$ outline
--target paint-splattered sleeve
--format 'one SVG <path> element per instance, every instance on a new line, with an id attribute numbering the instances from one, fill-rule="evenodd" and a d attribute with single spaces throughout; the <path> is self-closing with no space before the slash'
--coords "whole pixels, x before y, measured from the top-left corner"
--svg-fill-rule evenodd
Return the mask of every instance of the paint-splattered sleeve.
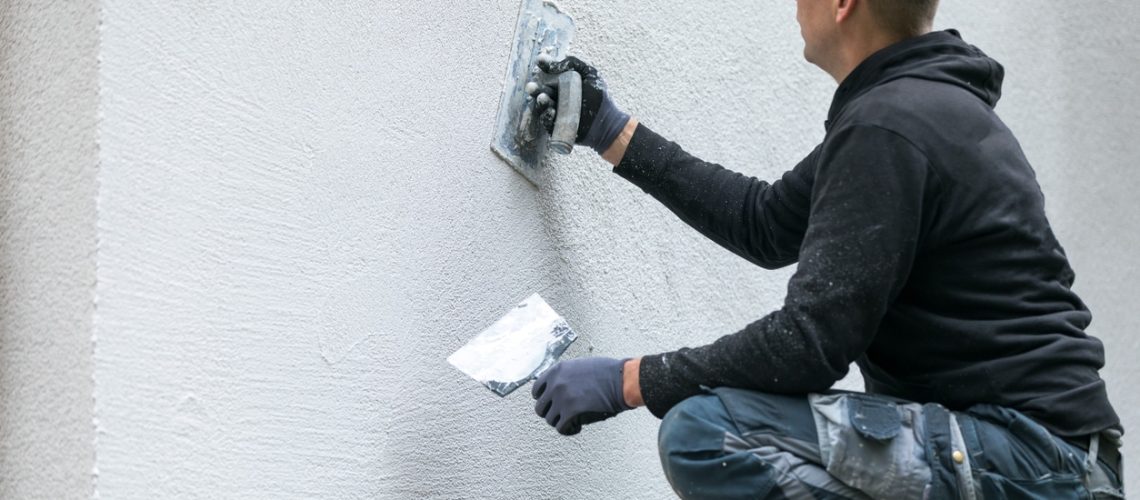
<path id="1" fill-rule="evenodd" d="M 722 337 L 710 345 L 644 357 L 640 369 L 641 390 L 648 407 L 659 418 L 684 398 L 700 393 L 702 387 L 735 387 L 775 393 L 803 393 L 825 390 L 847 373 L 850 363 L 864 353 L 872 341 L 884 315 L 908 278 L 919 238 L 923 205 L 931 180 L 929 164 L 923 154 L 898 134 L 871 126 L 856 126 L 834 132 L 820 150 L 807 229 L 800 250 L 799 268 L 790 281 L 784 306 L 736 333 Z"/>
<path id="2" fill-rule="evenodd" d="M 780 268 L 796 262 L 807 223 L 813 170 L 818 150 L 772 184 L 697 159 L 643 125 L 639 125 L 623 158 L 614 171 L 657 199 L 685 222 L 713 241 L 754 263 L 768 269 Z"/>

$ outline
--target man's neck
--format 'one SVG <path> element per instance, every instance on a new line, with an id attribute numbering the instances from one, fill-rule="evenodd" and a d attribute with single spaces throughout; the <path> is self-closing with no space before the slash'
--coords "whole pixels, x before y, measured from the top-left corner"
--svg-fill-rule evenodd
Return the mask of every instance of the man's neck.
<path id="1" fill-rule="evenodd" d="M 851 72 L 870 56 L 887 47 L 911 37 L 891 35 L 880 32 L 869 32 L 847 37 L 840 48 L 838 61 L 828 73 L 840 84 L 849 76 Z"/>

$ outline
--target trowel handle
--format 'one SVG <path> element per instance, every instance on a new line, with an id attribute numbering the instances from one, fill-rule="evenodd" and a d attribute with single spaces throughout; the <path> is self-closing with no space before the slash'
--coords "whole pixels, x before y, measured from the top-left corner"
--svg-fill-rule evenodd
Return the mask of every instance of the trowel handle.
<path id="1" fill-rule="evenodd" d="M 582 100 L 582 80 L 580 74 L 576 71 L 570 70 L 560 74 L 558 78 L 558 88 L 557 113 L 549 147 L 556 152 L 562 154 L 570 154 L 576 141 L 580 119 Z"/>

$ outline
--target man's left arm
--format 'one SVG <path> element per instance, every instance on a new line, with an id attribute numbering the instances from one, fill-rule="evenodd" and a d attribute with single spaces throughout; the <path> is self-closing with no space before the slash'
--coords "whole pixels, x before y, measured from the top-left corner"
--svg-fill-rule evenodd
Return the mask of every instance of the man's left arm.
<path id="1" fill-rule="evenodd" d="M 627 404 L 643 401 L 659 418 L 682 399 L 701 393 L 701 386 L 715 387 L 726 386 L 776 393 L 805 393 L 825 390 L 846 374 L 850 363 L 864 353 L 872 342 L 884 315 L 906 282 L 918 247 L 924 205 L 928 204 L 929 184 L 937 181 L 925 155 L 904 137 L 877 126 L 857 125 L 836 132 L 822 153 L 812 196 L 812 206 L 798 269 L 790 281 L 784 306 L 737 333 L 720 338 L 711 345 L 644 357 L 627 364 L 623 387 Z M 631 387 L 628 369 L 637 363 L 639 382 Z"/>

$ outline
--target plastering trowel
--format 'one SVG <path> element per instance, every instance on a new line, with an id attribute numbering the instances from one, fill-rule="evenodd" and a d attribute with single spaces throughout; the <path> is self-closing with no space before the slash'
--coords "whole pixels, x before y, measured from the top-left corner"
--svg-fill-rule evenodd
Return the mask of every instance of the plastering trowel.
<path id="1" fill-rule="evenodd" d="M 563 318 L 559 315 L 537 294 L 533 294 L 449 357 L 448 362 L 501 396 L 505 396 L 551 367 L 577 336 Z"/>
<path id="2" fill-rule="evenodd" d="M 575 32 L 574 20 L 549 0 L 523 0 L 510 56 L 491 148 L 504 160 L 534 184 L 538 184 L 537 176 L 548 149 L 563 154 L 569 154 L 575 142 L 580 117 L 581 99 L 581 77 L 576 71 L 568 71 L 558 75 L 546 75 L 536 65 L 540 56 L 558 60 L 564 58 Z M 534 116 L 533 97 L 526 92 L 528 82 L 537 82 L 541 85 L 558 86 L 558 99 L 553 132 L 548 136 L 542 124 L 542 117 Z"/>

